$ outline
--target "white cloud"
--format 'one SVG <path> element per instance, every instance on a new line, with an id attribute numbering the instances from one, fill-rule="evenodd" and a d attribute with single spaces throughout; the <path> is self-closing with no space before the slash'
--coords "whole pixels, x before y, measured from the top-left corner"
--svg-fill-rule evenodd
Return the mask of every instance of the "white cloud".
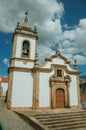
<path id="1" fill-rule="evenodd" d="M 2 77 L 9 77 L 6 75 L 0 75 L 0 81 Z"/>
<path id="2" fill-rule="evenodd" d="M 9 59 L 8 58 L 4 58 L 3 61 L 4 64 L 8 66 L 9 66 Z"/>
<path id="3" fill-rule="evenodd" d="M 63 4 L 59 2 L 59 3 L 54 0 L 40 0 L 42 1 L 38 0 L 37 1 L 35 0 L 8 0 L 9 1 L 4 0 L 0 0 L 0 25 L 0 29 L 8 32 L 9 31 L 13 31 L 14 27 L 18 20 L 22 23 L 23 22 L 21 22 L 24 16 L 24 12 L 27 11 L 29 12 L 29 21 L 32 25 L 37 24 L 39 26 L 45 26 L 43 25 L 47 22 L 45 21 L 51 21 L 52 18 L 55 12 L 57 14 L 57 18 L 61 18 L 63 13 L 64 7 L 63 9 Z"/>
<path id="4" fill-rule="evenodd" d="M 2 77 L 6 77 L 5 78 L 9 76 L 5 75 Z"/>
<path id="5" fill-rule="evenodd" d="M 39 58 L 41 63 L 43 63 L 45 58 L 47 58 L 51 56 L 54 52 L 47 46 L 47 47 L 43 45 L 39 45 L 38 48 Z"/>
<path id="6" fill-rule="evenodd" d="M 61 38 L 62 29 L 61 24 L 61 19 L 64 11 L 64 7 L 62 3 L 61 2 L 57 2 L 57 0 L 36 0 L 7 0 L 9 1 L 4 0 L 2 1 L 0 0 L 1 1 L 0 8 L 0 30 L 7 32 L 12 31 L 15 29 L 15 26 L 18 20 L 22 24 L 23 24 L 22 20 L 24 19 L 25 15 L 24 16 L 25 11 L 28 11 L 29 15 L 28 13 L 29 26 L 33 26 L 36 25 L 38 29 L 38 37 L 39 35 L 38 45 L 40 45 L 40 44 L 48 47 L 49 43 L 51 44 L 52 41 L 59 41 L 57 40 Z M 55 21 L 52 21 L 53 17 Z"/>
<path id="7" fill-rule="evenodd" d="M 74 40 L 75 38 L 75 30 L 69 30 L 71 31 L 66 30 L 68 31 L 64 31 L 63 36 L 64 41 L 66 39 Z"/>
<path id="8" fill-rule="evenodd" d="M 77 55 L 73 57 L 75 58 L 73 59 L 77 59 L 78 63 L 81 64 L 86 64 L 86 56 L 81 55 Z"/>
<path id="9" fill-rule="evenodd" d="M 79 24 L 73 27 L 71 27 L 67 24 L 64 25 L 64 26 L 66 30 L 62 31 L 61 19 L 63 15 L 64 11 L 64 6 L 61 2 L 57 2 L 56 0 L 33 0 L 0 0 L 0 30 L 5 32 L 9 32 L 14 30 L 16 25 L 17 21 L 20 21 L 21 24 L 23 24 L 22 20 L 24 19 L 24 12 L 27 11 L 28 11 L 29 15 L 29 26 L 33 26 L 36 25 L 38 29 L 38 34 L 39 38 L 38 43 L 38 50 L 40 59 L 43 59 L 47 57 L 54 52 L 48 47 L 53 46 L 54 46 L 55 43 L 53 42 L 57 42 L 61 41 L 61 53 L 68 57 L 70 61 L 72 61 L 76 58 L 78 58 L 78 63 L 81 64 L 82 59 L 84 59 L 82 63 L 86 63 L 85 61 L 86 49 L 86 26 L 86 18 L 82 19 L 80 19 Z M 8 65 L 8 59 L 6 58 L 4 58 L 3 63 Z M 82 56 L 76 55 L 79 53 L 83 53 L 83 55 Z M 54 19 L 54 21 L 51 20 Z"/>
<path id="10" fill-rule="evenodd" d="M 62 45 L 63 51 L 62 51 L 65 56 L 66 54 L 68 58 L 69 56 L 71 61 L 72 61 L 72 63 L 75 58 L 77 59 L 79 64 L 86 64 L 86 37 L 85 39 L 86 35 L 86 17 L 85 19 L 81 19 L 79 22 L 79 24 L 75 27 L 74 27 L 70 30 L 66 30 L 63 32 L 62 39 Z M 78 53 L 82 55 L 77 55 Z M 70 54 L 72 54 L 72 55 L 70 58 Z"/>

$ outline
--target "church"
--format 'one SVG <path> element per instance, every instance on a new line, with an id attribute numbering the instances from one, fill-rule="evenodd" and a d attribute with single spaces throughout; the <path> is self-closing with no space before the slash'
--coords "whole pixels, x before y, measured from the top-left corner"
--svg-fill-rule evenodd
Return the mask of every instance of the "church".
<path id="1" fill-rule="evenodd" d="M 13 110 L 25 110 L 34 109 L 32 110 L 39 109 L 53 109 L 70 108 L 68 109 L 75 108 L 81 108 L 80 94 L 79 83 L 79 72 L 77 66 L 76 59 L 75 61 L 74 68 L 70 68 L 69 62 L 66 57 L 63 56 L 58 49 L 56 50 L 55 54 L 50 57 L 45 59 L 45 63 L 44 64 L 40 64 L 38 63 L 37 44 L 38 36 L 36 27 L 32 28 L 28 26 L 28 20 L 27 13 L 24 20 L 24 25 L 20 25 L 18 21 L 17 25 L 13 34 L 12 43 L 12 56 L 10 60 L 10 66 L 8 70 L 9 74 L 8 92 L 7 103 L 7 108 Z"/>

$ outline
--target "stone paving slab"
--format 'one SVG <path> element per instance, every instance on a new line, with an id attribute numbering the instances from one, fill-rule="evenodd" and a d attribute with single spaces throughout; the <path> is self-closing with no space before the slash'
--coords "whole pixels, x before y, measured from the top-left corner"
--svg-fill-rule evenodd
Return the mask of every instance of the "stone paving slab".
<path id="1" fill-rule="evenodd" d="M 17 115 L 13 112 L 9 110 L 8 110 L 4 107 L 2 107 L 1 100 L 0 101 L 0 121 L 4 128 L 4 130 L 35 130 L 35 128 L 33 128 L 25 122 L 19 117 L 17 116 L 19 115 Z"/>

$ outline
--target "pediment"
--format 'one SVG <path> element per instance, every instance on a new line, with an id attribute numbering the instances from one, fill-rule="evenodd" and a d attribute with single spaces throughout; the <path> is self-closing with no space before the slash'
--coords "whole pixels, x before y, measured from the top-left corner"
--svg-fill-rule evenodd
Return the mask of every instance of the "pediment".
<path id="1" fill-rule="evenodd" d="M 71 63 L 67 60 L 67 58 L 62 55 L 58 50 L 56 53 L 49 58 L 46 58 L 45 61 L 52 61 L 54 58 L 58 58 L 64 60 L 65 63 L 67 64 Z"/>
<path id="2" fill-rule="evenodd" d="M 53 55 L 51 56 L 52 60 L 54 58 L 59 58 L 65 61 L 65 63 L 69 63 L 69 62 L 66 57 L 65 57 L 58 51 Z"/>

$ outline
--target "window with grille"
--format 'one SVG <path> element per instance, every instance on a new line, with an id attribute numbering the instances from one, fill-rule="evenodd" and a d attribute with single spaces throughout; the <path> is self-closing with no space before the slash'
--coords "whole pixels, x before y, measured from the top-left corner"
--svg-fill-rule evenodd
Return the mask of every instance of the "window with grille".
<path id="1" fill-rule="evenodd" d="M 57 77 L 62 77 L 62 70 L 57 70 Z"/>

